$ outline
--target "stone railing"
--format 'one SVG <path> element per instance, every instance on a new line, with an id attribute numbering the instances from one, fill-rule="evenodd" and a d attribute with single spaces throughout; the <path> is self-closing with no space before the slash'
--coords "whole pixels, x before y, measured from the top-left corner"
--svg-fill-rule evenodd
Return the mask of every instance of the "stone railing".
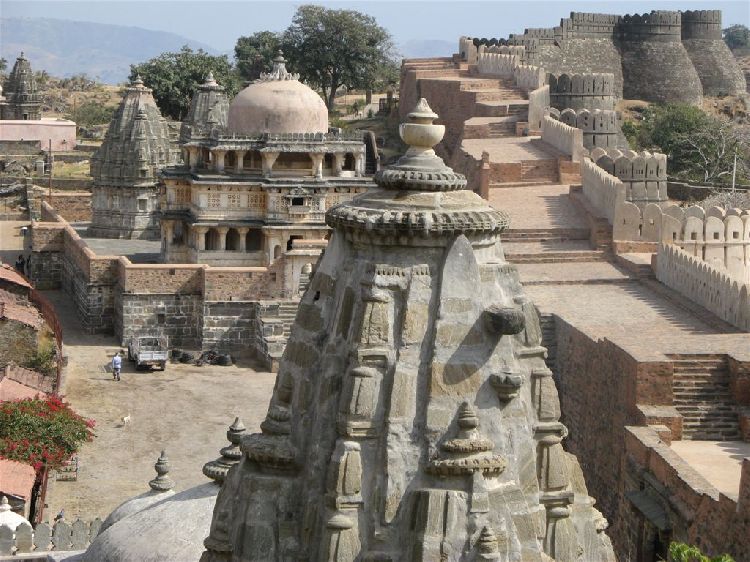
<path id="1" fill-rule="evenodd" d="M 71 551 L 83 551 L 97 535 L 102 524 L 101 519 L 97 518 L 89 523 L 79 519 L 71 524 L 62 519 L 51 525 L 47 523 L 40 523 L 34 528 L 28 523 L 22 523 L 14 530 L 6 525 L 0 526 L 0 555 L 21 555 L 32 553 Z"/>
<path id="2" fill-rule="evenodd" d="M 574 74 L 563 73 L 558 75 L 550 74 L 546 78 L 550 86 L 550 92 L 552 105 L 562 110 L 567 108 L 578 109 L 591 109 L 614 110 L 615 101 L 614 96 L 614 75 L 610 73 L 596 73 Z"/>
<path id="3" fill-rule="evenodd" d="M 625 202 L 625 187 L 619 179 L 609 174 L 586 157 L 581 164 L 581 171 L 582 187 L 584 195 L 600 215 L 607 218 L 610 224 L 614 224 L 618 206 Z"/>
<path id="4" fill-rule="evenodd" d="M 591 159 L 600 167 L 610 174 L 616 176 L 626 185 L 626 200 L 642 207 L 649 203 L 661 203 L 668 200 L 667 187 L 667 158 L 665 154 L 644 151 L 639 153 L 631 150 L 625 150 L 596 148 L 591 150 Z"/>
<path id="5" fill-rule="evenodd" d="M 656 276 L 659 281 L 712 312 L 725 321 L 745 331 L 750 331 L 750 285 L 739 282 L 730 276 L 726 271 L 713 266 L 676 245 L 661 243 L 658 249 L 656 264 Z"/>
<path id="6" fill-rule="evenodd" d="M 549 116 L 544 116 L 542 123 L 542 140 L 547 143 L 553 146 L 565 154 L 570 155 L 572 162 L 580 162 L 584 152 L 583 141 L 583 134 L 581 130 L 558 121 Z"/>
<path id="7" fill-rule="evenodd" d="M 682 208 L 673 205 L 664 209 L 655 204 L 649 204 L 642 210 L 630 202 L 623 202 L 617 206 L 613 226 L 613 240 L 655 243 L 671 243 L 683 248 L 686 252 L 711 265 L 723 270 L 734 279 L 750 283 L 750 210 L 711 208 L 707 213 L 703 208 L 696 206 Z"/>

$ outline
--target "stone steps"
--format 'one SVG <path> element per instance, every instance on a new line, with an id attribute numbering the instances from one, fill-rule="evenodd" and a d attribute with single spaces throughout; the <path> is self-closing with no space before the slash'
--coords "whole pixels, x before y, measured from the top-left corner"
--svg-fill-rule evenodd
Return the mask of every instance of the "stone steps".
<path id="1" fill-rule="evenodd" d="M 731 440 L 739 437 L 739 428 L 737 410 L 731 394 L 728 369 L 725 357 L 720 355 L 707 355 L 690 354 L 686 355 L 673 355 L 673 404 L 683 418 L 683 440 Z"/>
<path id="2" fill-rule="evenodd" d="M 486 101 L 480 101 L 475 104 L 474 116 L 478 117 L 501 117 L 513 115 L 524 116 L 528 115 L 528 100 L 516 99 L 510 100 Z"/>
<path id="3" fill-rule="evenodd" d="M 550 181 L 543 179 L 539 179 L 535 180 L 516 181 L 502 182 L 492 182 L 488 185 L 490 189 L 498 189 L 518 187 L 539 186 L 550 185 Z"/>
<path id="4" fill-rule="evenodd" d="M 608 261 L 608 254 L 600 250 L 592 250 L 588 251 L 552 252 L 546 252 L 538 254 L 517 254 L 505 253 L 506 260 L 512 263 L 571 263 L 594 262 Z"/>
<path id="5" fill-rule="evenodd" d="M 501 241 L 525 241 L 534 242 L 555 241 L 578 240 L 589 240 L 589 230 L 584 228 L 555 229 L 540 228 L 542 229 L 508 229 L 501 234 Z"/>

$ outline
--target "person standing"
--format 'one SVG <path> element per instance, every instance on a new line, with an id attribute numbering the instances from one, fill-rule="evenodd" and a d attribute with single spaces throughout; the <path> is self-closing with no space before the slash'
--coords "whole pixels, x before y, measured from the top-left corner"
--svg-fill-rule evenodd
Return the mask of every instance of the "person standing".
<path id="1" fill-rule="evenodd" d="M 23 255 L 19 255 L 18 258 L 15 263 L 15 268 L 20 275 L 25 275 L 25 271 L 26 263 L 24 258 Z"/>
<path id="2" fill-rule="evenodd" d="M 119 351 L 115 353 L 115 354 L 112 360 L 113 377 L 115 381 L 120 381 L 120 375 L 122 363 L 122 358 Z"/>

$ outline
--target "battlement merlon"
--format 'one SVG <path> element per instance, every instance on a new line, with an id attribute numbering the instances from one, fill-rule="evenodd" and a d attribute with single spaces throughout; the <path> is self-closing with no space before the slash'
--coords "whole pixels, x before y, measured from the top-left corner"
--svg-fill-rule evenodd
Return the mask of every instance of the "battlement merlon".
<path id="1" fill-rule="evenodd" d="M 721 10 L 689 10 L 682 12 L 682 39 L 722 40 L 722 15 Z"/>

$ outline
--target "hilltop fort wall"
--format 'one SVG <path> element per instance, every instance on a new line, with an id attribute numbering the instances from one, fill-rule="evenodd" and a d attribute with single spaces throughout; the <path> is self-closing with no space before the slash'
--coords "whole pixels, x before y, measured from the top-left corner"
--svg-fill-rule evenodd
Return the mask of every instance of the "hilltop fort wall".
<path id="1" fill-rule="evenodd" d="M 550 28 L 528 28 L 521 34 L 512 34 L 506 39 L 460 38 L 459 56 L 470 64 L 475 64 L 483 46 L 487 53 L 505 47 L 523 47 L 523 60 L 525 64 L 539 65 L 553 75 L 611 73 L 613 98 L 640 99 L 648 101 L 669 101 L 699 104 L 703 95 L 738 95 L 746 92 L 746 83 L 741 70 L 721 38 L 721 12 L 717 10 L 655 11 L 642 14 L 624 15 L 572 12 L 569 18 L 563 18 L 558 26 Z M 608 109 L 588 105 L 589 109 Z M 555 95 L 553 87 L 552 100 L 554 105 Z"/>
<path id="2" fill-rule="evenodd" d="M 742 93 L 746 88 L 744 76 L 733 55 L 722 39 L 722 23 L 720 10 L 696 10 L 682 12 L 682 43 L 698 73 L 705 95 L 717 96 Z"/>

